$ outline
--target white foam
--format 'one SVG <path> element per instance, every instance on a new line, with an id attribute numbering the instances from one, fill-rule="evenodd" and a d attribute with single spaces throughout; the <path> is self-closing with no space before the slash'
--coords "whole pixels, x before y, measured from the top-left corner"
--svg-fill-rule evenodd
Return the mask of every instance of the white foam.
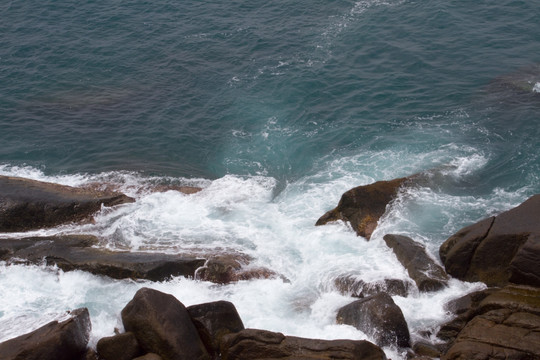
<path id="1" fill-rule="evenodd" d="M 540 93 L 540 82 L 536 82 L 534 86 L 533 87 L 532 91 L 536 93 Z"/>

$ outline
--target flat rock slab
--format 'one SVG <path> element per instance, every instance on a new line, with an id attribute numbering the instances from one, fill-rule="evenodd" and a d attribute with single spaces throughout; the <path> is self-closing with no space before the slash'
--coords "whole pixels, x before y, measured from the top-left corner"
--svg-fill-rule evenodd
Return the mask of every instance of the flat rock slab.
<path id="1" fill-rule="evenodd" d="M 8 239 L 0 239 L 0 255 L 0 259 L 6 260 L 10 263 L 17 262 L 42 263 L 44 259 L 47 265 L 56 265 L 64 271 L 80 270 L 117 279 L 131 278 L 136 279 L 146 279 L 154 281 L 162 281 L 168 279 L 172 276 L 179 276 L 194 277 L 196 270 L 205 264 L 204 259 L 157 253 L 119 252 L 90 247 L 98 242 L 97 237 L 82 235 L 72 235 L 70 236 L 26 238 L 20 240 Z"/>
<path id="2" fill-rule="evenodd" d="M 224 336 L 221 343 L 221 360 L 243 360 L 266 359 L 288 359 L 317 360 L 332 359 L 355 360 L 387 360 L 381 348 L 367 341 L 349 340 L 324 340 L 300 338 L 263 330 L 246 329 L 237 333 Z"/>
<path id="3" fill-rule="evenodd" d="M 416 283 L 420 291 L 427 292 L 440 290 L 447 286 L 448 276 L 442 267 L 437 264 L 427 253 L 424 246 L 416 242 L 412 239 L 408 237 L 400 235 L 387 234 L 383 238 L 386 243 L 394 252 L 399 261 L 407 270 L 409 275 Z"/>
<path id="4" fill-rule="evenodd" d="M 87 308 L 81 308 L 71 312 L 71 317 L 63 322 L 53 321 L 32 332 L 4 342 L 0 344 L 0 360 L 67 360 L 82 359 L 86 352 L 91 329 L 91 324 L 89 314 Z"/>
<path id="5" fill-rule="evenodd" d="M 0 232 L 20 232 L 56 226 L 67 223 L 85 220 L 92 214 L 100 210 L 102 206 L 112 206 L 131 202 L 135 200 L 119 192 L 106 192 L 89 189 L 84 189 L 21 178 L 4 176 L 0 176 Z"/>
<path id="6" fill-rule="evenodd" d="M 509 283 L 536 286 L 540 286 L 540 222 L 540 195 L 535 195 L 519 206 L 494 217 L 488 218 L 462 229 L 445 241 L 441 246 L 439 250 L 440 257 L 450 275 L 465 281 L 481 281 L 490 286 L 504 286 Z"/>

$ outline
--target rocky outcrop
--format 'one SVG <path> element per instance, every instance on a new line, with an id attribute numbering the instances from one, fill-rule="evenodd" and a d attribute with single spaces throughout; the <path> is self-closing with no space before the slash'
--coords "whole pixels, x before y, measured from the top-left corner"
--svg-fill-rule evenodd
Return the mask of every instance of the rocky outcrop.
<path id="1" fill-rule="evenodd" d="M 452 302 L 448 308 L 456 310 L 459 314 L 455 319 L 441 327 L 438 336 L 449 342 L 448 348 L 440 359 L 446 360 L 469 359 L 487 360 L 492 359 L 535 359 L 540 358 L 540 289 L 526 286 L 509 285 L 501 289 L 489 289 L 471 294 Z"/>
<path id="2" fill-rule="evenodd" d="M 89 216 L 101 209 L 101 206 L 112 206 L 131 202 L 135 200 L 121 193 L 109 192 L 78 188 L 14 177 L 0 176 L 0 232 L 19 232 L 55 226 L 66 223 L 82 221 L 89 218 Z"/>
<path id="3" fill-rule="evenodd" d="M 72 360 L 83 359 L 86 353 L 86 349 L 90 334 L 91 326 L 88 310 L 85 308 L 81 308 L 70 312 L 71 317 L 63 322 L 54 321 L 32 332 L 4 342 L 0 344 L 0 360 Z"/>
<path id="4" fill-rule="evenodd" d="M 131 360 L 143 354 L 143 350 L 140 347 L 135 335 L 131 332 L 128 332 L 120 334 L 114 336 L 101 338 L 98 342 L 96 348 L 97 352 L 102 360 Z"/>
<path id="5" fill-rule="evenodd" d="M 283 334 L 263 330 L 247 329 L 235 334 L 226 335 L 221 342 L 221 350 L 222 360 L 243 360 L 266 359 L 292 359 L 315 360 L 333 359 L 368 360 L 383 360 L 387 358 L 384 353 L 380 348 L 369 342 L 365 341 L 343 340 L 324 340 L 308 339 L 283 335 Z"/>
<path id="6" fill-rule="evenodd" d="M 447 272 L 454 277 L 467 281 L 481 281 L 490 286 L 503 286 L 509 283 L 540 286 L 540 224 L 540 195 L 535 195 L 517 207 L 494 217 L 489 218 L 464 228 L 452 236 L 441 245 L 439 253 Z"/>
<path id="7" fill-rule="evenodd" d="M 404 297 L 408 295 L 410 288 L 415 286 L 411 283 L 398 279 L 386 279 L 366 283 L 357 276 L 351 275 L 338 276 L 334 281 L 335 288 L 342 294 L 354 297 L 362 298 L 382 293 L 386 293 L 391 296 L 397 295 Z"/>
<path id="8" fill-rule="evenodd" d="M 437 291 L 447 286 L 448 276 L 442 267 L 437 264 L 427 253 L 424 246 L 405 236 L 399 235 L 387 234 L 383 238 L 387 245 L 391 248 L 402 265 L 406 268 L 409 275 L 416 283 L 419 290 L 424 292 Z"/>
<path id="9" fill-rule="evenodd" d="M 377 345 L 382 346 L 389 346 L 410 347 L 410 336 L 407 324 L 400 308 L 394 302 L 388 294 L 381 293 L 354 302 L 339 309 L 337 316 L 337 322 L 340 324 L 347 324 L 353 326 L 372 337 Z"/>
<path id="10" fill-rule="evenodd" d="M 218 301 L 207 303 L 190 306 L 187 309 L 192 321 L 196 327 L 202 340 L 210 354 L 216 358 L 219 354 L 219 349 L 221 340 L 225 335 L 238 332 L 244 329 L 244 325 L 234 305 L 227 301 Z"/>
<path id="11" fill-rule="evenodd" d="M 147 288 L 141 288 L 121 312 L 122 321 L 126 330 L 133 332 L 143 350 L 148 353 L 154 353 L 160 356 L 165 360 L 209 360 L 210 357 L 185 306 L 173 296 Z"/>
<path id="12" fill-rule="evenodd" d="M 80 270 L 117 279 L 131 278 L 136 279 L 146 279 L 154 281 L 162 281 L 168 279 L 172 276 L 180 276 L 193 277 L 197 269 L 205 263 L 204 259 L 165 254 L 136 252 L 120 252 L 91 247 L 98 243 L 98 239 L 92 236 L 84 235 L 64 235 L 66 236 L 36 237 L 20 239 L 0 239 L 0 260 L 6 260 L 10 262 L 24 262 L 37 264 L 45 261 L 47 265 L 55 265 L 65 271 Z"/>
<path id="13" fill-rule="evenodd" d="M 375 183 L 363 186 L 356 187 L 344 193 L 335 209 L 329 211 L 318 219 L 316 226 L 327 224 L 329 222 L 340 220 L 349 222 L 356 233 L 361 236 L 369 240 L 377 225 L 379 219 L 385 212 L 387 206 L 397 195 L 400 188 L 411 179 L 406 177 L 387 181 L 379 181 Z"/>

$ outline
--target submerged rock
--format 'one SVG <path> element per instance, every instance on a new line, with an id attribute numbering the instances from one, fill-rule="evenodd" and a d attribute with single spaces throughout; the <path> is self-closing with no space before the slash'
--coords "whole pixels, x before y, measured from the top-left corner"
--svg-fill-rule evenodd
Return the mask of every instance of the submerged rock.
<path id="1" fill-rule="evenodd" d="M 122 311 L 121 316 L 125 329 L 134 333 L 141 347 L 148 353 L 154 353 L 160 356 L 165 360 L 209 360 L 210 356 L 207 351 L 185 306 L 173 296 L 148 288 L 141 288 Z"/>
<path id="2" fill-rule="evenodd" d="M 91 329 L 91 324 L 89 314 L 87 308 L 81 308 L 70 312 L 71 317 L 67 320 L 61 322 L 55 321 L 51 322 L 32 332 L 4 342 L 0 344 L 0 360 L 72 360 L 81 359 L 85 356 Z"/>
<path id="3" fill-rule="evenodd" d="M 196 277 L 198 280 L 208 281 L 220 284 L 227 284 L 243 280 L 276 278 L 280 277 L 277 273 L 269 269 L 261 267 L 249 267 L 248 265 L 252 259 L 248 255 L 235 253 L 233 254 L 229 254 L 213 255 L 197 270 Z"/>
<path id="4" fill-rule="evenodd" d="M 118 192 L 105 192 L 78 188 L 14 177 L 0 176 L 0 232 L 19 232 L 55 226 L 71 222 L 77 222 L 87 219 L 91 215 L 101 209 L 101 206 L 112 206 L 131 202 L 135 200 Z"/>
<path id="5" fill-rule="evenodd" d="M 65 271 L 82 270 L 98 275 L 103 275 L 118 279 L 130 278 L 135 279 L 146 279 L 154 281 L 162 281 L 168 279 L 172 276 L 180 276 L 193 277 L 197 269 L 205 263 L 204 259 L 167 254 L 134 252 L 120 252 L 90 247 L 98 242 L 96 237 L 85 235 L 66 235 L 65 236 L 39 237 L 19 239 L 0 239 L 0 247 L 4 254 L 0 258 L 12 262 L 22 262 L 39 264 L 44 261 L 48 265 L 55 265 Z"/>
<path id="6" fill-rule="evenodd" d="M 375 281 L 367 283 L 362 280 L 357 276 L 351 275 L 343 275 L 345 276 L 340 276 L 334 280 L 334 284 L 340 293 L 355 297 L 362 298 L 378 294 L 379 293 L 386 293 L 392 296 L 396 295 L 404 297 L 407 296 L 412 285 L 412 283 L 397 279 L 384 279 L 379 281 Z"/>
<path id="7" fill-rule="evenodd" d="M 353 326 L 372 337 L 378 346 L 389 346 L 410 347 L 410 336 L 407 324 L 400 308 L 394 302 L 388 294 L 381 293 L 354 302 L 339 309 L 337 316 L 337 322 L 340 324 L 345 324 Z"/>
<path id="8" fill-rule="evenodd" d="M 407 270 L 409 275 L 416 283 L 420 291 L 428 292 L 429 291 L 437 291 L 447 286 L 448 276 L 442 267 L 437 264 L 427 253 L 424 246 L 405 236 L 400 235 L 386 234 L 383 238 L 386 243 L 394 252 L 399 261 Z"/>
<path id="9" fill-rule="evenodd" d="M 503 286 L 509 283 L 540 286 L 540 224 L 540 195 L 535 195 L 517 207 L 494 217 L 486 219 L 462 229 L 445 241 L 441 246 L 439 251 L 440 257 L 450 275 L 465 281 L 481 281 L 490 286 Z"/>
<path id="10" fill-rule="evenodd" d="M 360 236 L 364 237 L 369 240 L 377 225 L 379 219 L 385 212 L 387 206 L 397 195 L 400 188 L 405 184 L 411 180 L 411 176 L 387 181 L 379 181 L 375 183 L 363 186 L 356 187 L 344 193 L 335 209 L 329 211 L 318 219 L 316 226 L 327 224 L 329 222 L 340 220 L 349 222 L 356 233 Z"/>
<path id="11" fill-rule="evenodd" d="M 282 334 L 263 330 L 245 329 L 237 333 L 224 336 L 221 343 L 221 350 L 222 360 L 244 360 L 267 359 L 289 359 L 316 360 L 327 359 L 360 360 L 385 360 L 386 356 L 380 348 L 370 342 L 361 340 L 328 340 L 308 339 L 290 336 L 286 336 Z"/>

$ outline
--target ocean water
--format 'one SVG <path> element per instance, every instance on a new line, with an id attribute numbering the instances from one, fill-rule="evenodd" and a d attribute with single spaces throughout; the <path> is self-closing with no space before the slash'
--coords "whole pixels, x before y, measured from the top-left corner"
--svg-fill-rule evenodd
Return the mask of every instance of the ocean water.
<path id="1" fill-rule="evenodd" d="M 409 279 L 406 272 L 381 238 L 388 233 L 405 234 L 424 244 L 436 261 L 440 244 L 459 228 L 517 205 L 540 190 L 540 30 L 538 1 L 467 2 L 387 0 L 339 1 L 181 1 L 14 1 L 0 3 L 0 174 L 25 177 L 75 186 L 98 182 L 119 189 L 136 198 L 137 202 L 97 213 L 94 224 L 70 225 L 23 234 L 0 234 L 4 237 L 65 233 L 97 234 L 108 248 L 180 253 L 235 250 L 254 257 L 253 265 L 269 267 L 288 279 L 253 280 L 222 286 L 180 277 L 161 283 L 110 280 L 84 273 L 37 266 L 0 266 L 0 341 L 17 336 L 74 308 L 88 306 L 93 324 L 91 344 L 122 326 L 118 313 L 140 287 L 148 286 L 173 294 L 186 305 L 223 299 L 233 301 L 246 325 L 303 337 L 370 339 L 353 327 L 335 324 L 336 309 L 354 300 L 335 291 L 333 280 L 347 273 L 371 282 L 388 278 Z M 433 172 L 433 184 L 406 189 L 388 209 L 369 243 L 358 236 L 344 223 L 315 227 L 316 219 L 337 204 L 342 193 L 352 187 L 420 172 Z M 442 307 L 449 300 L 484 286 L 453 280 L 444 291 L 393 298 L 403 311 L 414 339 L 424 330 L 434 331 L 451 316 Z M 162 183 L 200 186 L 204 190 L 194 195 L 151 191 Z M 384 349 L 395 360 L 406 356 L 397 349 Z"/>

